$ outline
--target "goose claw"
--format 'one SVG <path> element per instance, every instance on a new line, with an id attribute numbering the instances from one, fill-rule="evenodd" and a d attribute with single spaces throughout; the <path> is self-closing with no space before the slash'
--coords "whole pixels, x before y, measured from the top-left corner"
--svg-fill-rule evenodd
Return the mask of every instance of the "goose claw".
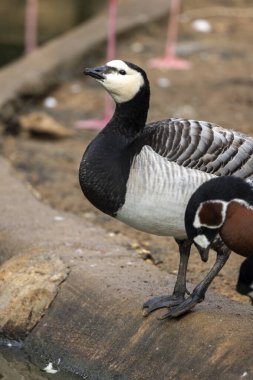
<path id="1" fill-rule="evenodd" d="M 193 292 L 189 297 L 179 304 L 174 307 L 171 307 L 169 311 L 158 319 L 160 320 L 169 319 L 175 318 L 185 314 L 192 310 L 197 304 L 203 301 L 204 297 L 202 297 L 199 295 Z"/>
<path id="2" fill-rule="evenodd" d="M 169 296 L 157 296 L 153 298 L 150 299 L 143 304 L 143 316 L 147 316 L 152 312 L 155 310 L 162 308 L 166 308 L 175 306 L 180 304 L 184 301 L 184 297 L 182 296 L 171 295 Z"/>

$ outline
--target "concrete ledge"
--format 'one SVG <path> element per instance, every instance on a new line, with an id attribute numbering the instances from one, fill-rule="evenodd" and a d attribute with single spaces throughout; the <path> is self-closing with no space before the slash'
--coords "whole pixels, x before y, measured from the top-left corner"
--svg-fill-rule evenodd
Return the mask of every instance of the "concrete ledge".
<path id="1" fill-rule="evenodd" d="M 243 305 L 209 293 L 205 302 L 197 306 L 195 311 L 180 319 L 169 321 L 157 321 L 158 312 L 147 318 L 142 317 L 141 306 L 144 301 L 153 295 L 171 292 L 175 278 L 160 271 L 153 265 L 144 263 L 136 254 L 117 244 L 101 228 L 96 228 L 82 219 L 69 214 L 60 213 L 39 202 L 24 185 L 14 178 L 10 165 L 1 158 L 0 163 L 1 182 L 0 187 L 0 211 L 1 215 L 0 250 L 6 260 L 0 269 L 0 284 L 3 277 L 9 278 L 1 292 L 0 329 L 2 336 L 21 338 L 28 334 L 23 347 L 32 359 L 44 368 L 51 361 L 57 369 L 64 369 L 91 379 L 153 379 L 158 376 L 162 379 L 172 378 L 179 379 L 239 379 L 245 372 L 250 379 L 253 375 L 253 367 L 251 351 L 253 343 L 252 329 L 253 311 L 251 306 Z M 24 295 L 24 285 L 32 275 L 33 280 L 31 290 L 36 296 L 37 283 L 40 290 L 40 303 L 36 297 L 29 297 L 29 288 Z M 6 306 L 15 305 L 15 313 L 9 312 L 9 320 L 3 317 L 6 313 Z M 7 270 L 17 260 L 17 271 L 8 277 Z M 4 291 L 8 289 L 12 283 L 12 291 L 8 293 L 8 302 L 3 303 Z M 30 313 L 22 307 L 29 300 Z M 40 279 L 44 276 L 48 280 L 44 282 Z M 26 324 L 25 317 L 31 322 Z"/>

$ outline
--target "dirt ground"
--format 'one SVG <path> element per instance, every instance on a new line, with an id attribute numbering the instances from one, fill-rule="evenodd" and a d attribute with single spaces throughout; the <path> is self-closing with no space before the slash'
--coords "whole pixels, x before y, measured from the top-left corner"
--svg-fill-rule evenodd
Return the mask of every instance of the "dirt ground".
<path id="1" fill-rule="evenodd" d="M 253 9 L 251 1 L 222 1 L 227 10 L 220 6 L 220 2 L 206 0 L 185 2 L 179 24 L 179 35 L 178 54 L 193 63 L 189 71 L 163 70 L 151 68 L 148 59 L 161 55 L 164 50 L 168 17 L 146 25 L 118 38 L 117 45 L 117 57 L 136 63 L 147 71 L 151 86 L 151 103 L 148 121 L 152 121 L 172 117 L 180 117 L 212 121 L 225 127 L 235 129 L 253 136 L 253 71 L 252 30 Z M 145 261 L 143 265 L 157 265 L 163 270 L 173 274 L 177 273 L 179 255 L 177 251 L 177 246 L 172 238 L 153 236 L 136 231 L 95 210 L 82 195 L 78 181 L 78 167 L 84 149 L 97 132 L 93 130 L 75 130 L 75 122 L 80 119 L 97 118 L 102 117 L 105 93 L 94 80 L 82 76 L 82 67 L 78 67 L 72 78 L 61 83 L 40 99 L 27 99 L 22 114 L 41 110 L 49 114 L 75 132 L 74 136 L 64 139 L 54 139 L 43 136 L 32 136 L 23 130 L 16 136 L 5 134 L 0 148 L 0 152 L 12 162 L 19 176 L 25 180 L 36 196 L 56 209 L 78 214 L 105 228 L 111 238 L 128 245 L 129 249 L 135 249 Z M 241 257 L 232 254 L 230 260 L 210 288 L 236 300 L 248 303 L 248 299 L 237 294 L 235 288 Z M 214 253 L 207 264 L 202 263 L 198 254 L 194 251 L 191 256 L 188 272 L 188 280 L 196 284 L 201 280 L 214 261 Z M 104 62 L 104 46 L 100 46 L 84 59 L 84 66 L 96 65 Z M 210 23 L 211 31 L 205 33 L 195 30 L 192 23 L 196 19 L 205 19 Z M 45 107 L 45 99 L 50 96 L 56 100 L 53 108 Z"/>

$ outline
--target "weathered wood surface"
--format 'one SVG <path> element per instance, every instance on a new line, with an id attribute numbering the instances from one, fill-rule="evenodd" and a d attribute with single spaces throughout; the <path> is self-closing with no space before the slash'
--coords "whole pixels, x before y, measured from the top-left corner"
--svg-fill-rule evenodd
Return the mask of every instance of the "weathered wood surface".
<path id="1" fill-rule="evenodd" d="M 169 321 L 157 321 L 158 312 L 147 318 L 142 318 L 141 305 L 150 296 L 172 290 L 174 277 L 158 270 L 155 266 L 145 263 L 133 252 L 126 249 L 122 240 L 115 241 L 104 231 L 71 214 L 59 213 L 38 201 L 27 187 L 16 178 L 9 164 L 1 158 L 0 163 L 1 182 L 0 187 L 0 250 L 3 263 L 0 269 L 0 329 L 3 335 L 22 338 L 30 331 L 25 341 L 25 349 L 34 361 L 43 366 L 52 361 L 58 369 L 64 368 L 83 375 L 90 379 L 142 379 L 149 380 L 159 376 L 159 379 L 236 379 L 253 377 L 252 349 L 253 345 L 252 325 L 253 321 L 253 311 L 251 306 L 243 305 L 209 293 L 205 301 L 196 307 L 195 311 L 180 319 Z"/>

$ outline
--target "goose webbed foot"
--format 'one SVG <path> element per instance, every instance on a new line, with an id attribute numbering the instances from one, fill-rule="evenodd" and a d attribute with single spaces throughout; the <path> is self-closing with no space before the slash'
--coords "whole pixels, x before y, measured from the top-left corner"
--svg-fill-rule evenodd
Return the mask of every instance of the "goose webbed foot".
<path id="1" fill-rule="evenodd" d="M 176 295 L 172 294 L 174 295 L 162 296 L 157 296 L 146 301 L 143 306 L 143 314 L 144 316 L 148 316 L 149 314 L 155 310 L 162 308 L 167 308 L 175 306 L 180 304 L 184 302 L 185 298 L 184 295 L 180 294 L 181 295 Z"/>
<path id="2" fill-rule="evenodd" d="M 159 319 L 164 319 L 168 318 L 169 319 L 177 317 L 184 314 L 188 312 L 198 304 L 204 300 L 206 291 L 213 280 L 220 271 L 228 259 L 230 254 L 230 250 L 223 244 L 216 247 L 217 251 L 217 255 L 215 263 L 209 272 L 206 276 L 195 288 L 190 296 L 181 303 L 176 306 L 171 308 L 167 313 Z"/>
<path id="3" fill-rule="evenodd" d="M 142 315 L 147 316 L 153 311 L 161 308 L 169 308 L 181 304 L 185 299 L 185 293 L 190 294 L 186 288 L 186 274 L 189 256 L 190 255 L 191 243 L 189 240 L 176 240 L 179 247 L 180 256 L 180 260 L 179 269 L 175 286 L 174 291 L 172 295 L 158 296 L 151 299 L 144 303 L 143 308 L 144 310 Z"/>
<path id="4" fill-rule="evenodd" d="M 175 307 L 171 307 L 169 311 L 161 317 L 159 319 L 163 320 L 164 319 L 171 319 L 179 316 L 185 314 L 195 307 L 196 305 L 204 300 L 204 295 L 197 291 L 193 291 L 193 293 L 186 299 L 176 306 Z"/>

